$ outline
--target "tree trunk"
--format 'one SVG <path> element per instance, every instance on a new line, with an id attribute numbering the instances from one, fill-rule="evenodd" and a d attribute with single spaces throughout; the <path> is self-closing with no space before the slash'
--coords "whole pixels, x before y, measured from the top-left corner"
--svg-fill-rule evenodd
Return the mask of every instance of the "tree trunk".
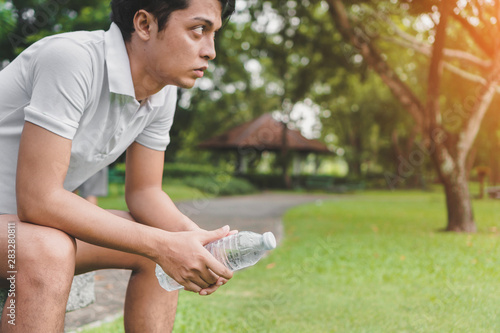
<path id="1" fill-rule="evenodd" d="M 444 186 L 448 219 L 446 230 L 458 232 L 475 232 L 476 228 L 472 212 L 472 208 L 468 186 L 468 182 L 466 162 L 471 145 L 453 143 L 452 139 L 441 125 L 442 118 L 440 100 L 443 69 L 444 46 L 447 36 L 446 32 L 449 17 L 453 8 L 452 1 L 443 1 L 440 7 L 440 18 L 436 28 L 435 42 L 433 43 L 429 69 L 426 113 L 424 129 L 426 134 L 425 138 L 429 145 L 436 145 L 433 158 Z M 452 155 L 447 147 L 454 147 L 458 153 Z"/>
<path id="2" fill-rule="evenodd" d="M 281 164 L 282 170 L 282 175 L 284 184 L 286 189 L 291 189 L 291 180 L 289 174 L 288 176 L 289 154 L 287 135 L 288 130 L 287 123 L 283 122 L 282 123 L 283 128 L 282 135 L 282 147 L 281 152 L 282 166 Z"/>
<path id="3" fill-rule="evenodd" d="M 361 166 L 362 162 L 362 141 L 360 132 L 356 129 L 351 132 L 350 139 L 350 143 L 353 150 L 351 160 L 349 164 L 349 173 L 358 179 L 362 176 Z"/>
<path id="4" fill-rule="evenodd" d="M 461 232 L 476 232 L 476 225 L 474 219 L 466 174 L 459 170 L 455 170 L 443 179 L 446 197 L 446 201 L 448 220 L 446 231 Z"/>
<path id="5" fill-rule="evenodd" d="M 447 218 L 447 224 L 446 231 L 463 232 L 475 232 L 476 228 L 468 184 L 466 159 L 450 155 L 449 151 L 446 147 L 446 139 L 453 140 L 442 136 L 439 140 L 435 135 L 427 152 L 431 157 L 439 176 L 440 181 L 442 182 L 446 198 Z"/>
<path id="6" fill-rule="evenodd" d="M 490 134 L 489 139 L 492 144 L 492 147 L 490 151 L 489 165 L 490 169 L 489 181 L 490 185 L 495 186 L 500 182 L 500 168 L 498 152 L 500 152 L 500 141 L 496 136 L 498 125 L 493 128 L 490 128 Z M 500 122 L 496 123 L 500 124 Z"/>
<path id="7" fill-rule="evenodd" d="M 498 156 L 495 154 L 491 154 L 490 157 L 490 165 L 491 173 L 489 181 L 490 185 L 495 186 L 500 183 L 500 165 Z M 494 151 L 498 152 L 499 150 L 500 152 L 500 143 L 499 145 L 498 143 L 494 145 Z"/>

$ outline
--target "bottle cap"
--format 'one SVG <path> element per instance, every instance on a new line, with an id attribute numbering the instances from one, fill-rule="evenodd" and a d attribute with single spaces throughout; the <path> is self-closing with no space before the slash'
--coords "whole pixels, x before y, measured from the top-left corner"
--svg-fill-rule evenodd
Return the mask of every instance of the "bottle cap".
<path id="1" fill-rule="evenodd" d="M 263 243 L 266 250 L 270 250 L 276 248 L 276 241 L 275 237 L 272 232 L 267 232 L 263 234 Z"/>

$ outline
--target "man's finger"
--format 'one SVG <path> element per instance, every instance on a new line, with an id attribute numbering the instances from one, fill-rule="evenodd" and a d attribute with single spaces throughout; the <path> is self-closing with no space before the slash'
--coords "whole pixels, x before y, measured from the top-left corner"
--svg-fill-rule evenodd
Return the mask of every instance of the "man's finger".
<path id="1" fill-rule="evenodd" d="M 227 280 L 223 278 L 219 277 L 217 281 L 214 285 L 209 286 L 208 288 L 203 289 L 198 293 L 203 296 L 205 295 L 209 295 L 213 293 L 219 288 L 227 282 Z"/>
<path id="2" fill-rule="evenodd" d="M 222 277 L 228 280 L 232 278 L 233 274 L 233 273 L 230 269 L 225 266 L 212 256 L 210 255 L 211 256 L 207 256 L 207 268 L 209 269 L 218 276 Z"/>
<path id="3" fill-rule="evenodd" d="M 191 281 L 185 281 L 184 285 L 183 283 L 184 289 L 184 290 L 193 292 L 198 293 L 202 290 L 204 289 L 200 287 L 200 286 L 195 283 Z"/>
<path id="4" fill-rule="evenodd" d="M 214 273 L 207 267 L 206 271 L 202 273 L 201 278 L 207 283 L 207 287 L 208 286 L 215 284 L 218 280 L 219 277 Z"/>
<path id="5" fill-rule="evenodd" d="M 209 295 L 215 292 L 220 286 L 216 285 L 213 285 L 209 287 L 201 290 L 199 293 L 202 296 Z"/>
<path id="6" fill-rule="evenodd" d="M 200 239 L 202 243 L 202 245 L 205 245 L 211 242 L 213 242 L 222 238 L 226 236 L 229 232 L 230 228 L 226 224 L 226 226 L 220 228 L 212 231 L 208 231 L 203 234 Z"/>

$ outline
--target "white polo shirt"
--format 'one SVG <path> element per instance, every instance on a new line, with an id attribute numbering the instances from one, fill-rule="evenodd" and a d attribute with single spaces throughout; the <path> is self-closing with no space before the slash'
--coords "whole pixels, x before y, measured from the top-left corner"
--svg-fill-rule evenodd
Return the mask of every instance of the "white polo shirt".
<path id="1" fill-rule="evenodd" d="M 16 213 L 15 182 L 19 143 L 24 121 L 31 122 L 65 138 L 72 140 L 71 159 L 64 186 L 68 190 L 73 191 L 88 178 L 115 160 L 135 141 L 153 150 L 165 150 L 170 140 L 169 133 L 173 120 L 178 88 L 169 85 L 140 104 L 135 97 L 129 61 L 124 42 L 118 27 L 113 23 L 108 31 L 79 32 L 65 33 L 45 38 L 30 46 L 0 73 L 0 213 Z"/>

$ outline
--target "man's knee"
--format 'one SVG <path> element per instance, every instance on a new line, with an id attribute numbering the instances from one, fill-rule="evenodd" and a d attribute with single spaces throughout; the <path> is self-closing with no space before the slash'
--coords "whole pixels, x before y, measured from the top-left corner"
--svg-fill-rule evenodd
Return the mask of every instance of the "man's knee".
<path id="1" fill-rule="evenodd" d="M 74 238 L 59 230 L 52 228 L 22 224 L 19 228 L 18 253 L 18 257 L 17 264 L 20 278 L 24 277 L 24 281 L 29 284 L 41 285 L 52 285 L 62 287 L 71 283 L 74 272 L 76 247 Z"/>

